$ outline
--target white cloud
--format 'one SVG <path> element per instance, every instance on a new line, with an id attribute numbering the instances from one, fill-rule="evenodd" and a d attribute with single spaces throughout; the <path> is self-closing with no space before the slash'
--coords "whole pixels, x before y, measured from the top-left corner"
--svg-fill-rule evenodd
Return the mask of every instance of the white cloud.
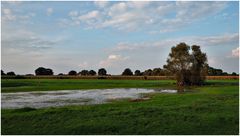
<path id="1" fill-rule="evenodd" d="M 102 8 L 103 8 L 109 5 L 109 2 L 107 1 L 95 1 L 94 3 L 97 7 Z"/>
<path id="2" fill-rule="evenodd" d="M 99 66 L 101 67 L 105 67 L 105 68 L 114 66 L 119 65 L 127 60 L 129 57 L 124 57 L 120 55 L 111 54 L 111 56 L 110 54 L 106 60 L 104 60 L 100 61 Z"/>
<path id="3" fill-rule="evenodd" d="M 53 12 L 53 8 L 48 8 L 46 12 L 47 16 L 51 16 Z"/>
<path id="4" fill-rule="evenodd" d="M 207 15 L 211 15 L 216 13 L 222 10 L 226 7 L 226 2 L 216 2 L 218 1 L 212 2 L 200 2 L 182 1 L 177 1 L 176 4 L 179 12 L 177 12 L 177 18 L 180 18 L 186 20 L 195 19 L 199 18 L 204 17 Z"/>
<path id="5" fill-rule="evenodd" d="M 112 60 L 116 59 L 120 57 L 119 55 L 109 55 L 108 59 Z"/>
<path id="6" fill-rule="evenodd" d="M 15 21 L 16 21 L 20 23 L 27 23 L 27 22 L 29 23 L 30 18 L 35 17 L 35 13 L 31 12 L 24 14 L 14 13 L 12 9 L 8 8 L 3 8 L 2 11 L 2 20 L 3 24 L 4 22 Z"/>
<path id="7" fill-rule="evenodd" d="M 93 19 L 99 17 L 99 11 L 95 10 L 93 11 L 87 13 L 87 14 L 79 16 L 78 19 L 84 21 L 88 21 L 86 20 Z"/>
<path id="8" fill-rule="evenodd" d="M 6 8 L 2 10 L 3 14 L 2 19 L 7 21 L 11 21 L 16 20 L 16 16 L 12 14 L 12 13 L 11 9 L 8 9 Z"/>
<path id="9" fill-rule="evenodd" d="M 119 43 L 111 50 L 115 52 L 116 51 L 131 51 L 141 49 L 146 47 L 148 45 L 145 43 L 133 43 L 121 42 Z"/>
<path id="10" fill-rule="evenodd" d="M 152 34 L 156 34 L 163 33 L 167 33 L 175 31 L 177 31 L 177 28 L 164 28 L 160 30 L 155 31 L 157 30 L 150 31 L 147 33 Z"/>
<path id="11" fill-rule="evenodd" d="M 79 14 L 79 12 L 77 11 L 70 11 L 68 14 L 70 18 L 71 19 L 65 19 L 67 18 L 61 19 L 60 20 L 59 25 L 62 26 L 66 26 L 64 27 L 71 25 L 69 26 L 74 26 L 85 25 L 85 29 L 94 28 L 98 27 L 97 26 L 97 22 L 98 24 L 100 20 L 101 22 L 101 15 L 99 11 L 98 10 L 94 10 L 89 12 L 88 12 L 85 14 Z"/>
<path id="12" fill-rule="evenodd" d="M 69 14 L 69 16 L 74 17 L 76 17 L 78 15 L 78 11 L 70 11 Z"/>
<path id="13" fill-rule="evenodd" d="M 144 22 L 136 22 L 136 20 L 143 20 L 141 19 L 146 17 L 141 15 L 143 14 L 140 14 L 132 12 L 126 12 L 126 13 L 115 16 L 108 20 L 105 20 L 101 26 L 104 27 L 114 27 L 120 30 L 133 30 L 137 28 L 138 24 L 138 23 L 142 23 Z"/>
<path id="14" fill-rule="evenodd" d="M 10 13 L 11 15 L 11 10 L 9 9 L 3 9 L 3 14 L 9 15 Z"/>
<path id="15" fill-rule="evenodd" d="M 125 2 L 122 2 L 112 5 L 108 11 L 108 15 L 111 16 L 115 16 L 113 15 L 119 14 L 126 11 L 127 9 L 127 4 Z"/>
<path id="16" fill-rule="evenodd" d="M 239 47 L 237 48 L 232 50 L 232 56 L 235 57 L 239 58 Z"/>
<path id="17" fill-rule="evenodd" d="M 150 4 L 150 1 L 129 1 L 128 4 L 129 7 L 132 8 L 142 9 L 146 7 Z"/>
<path id="18" fill-rule="evenodd" d="M 91 28 L 98 28 L 109 27 L 116 28 L 120 30 L 124 30 L 131 31 L 139 29 L 143 29 L 147 27 L 150 33 L 160 33 L 171 32 L 176 30 L 191 23 L 205 18 L 209 16 L 214 15 L 218 13 L 223 10 L 226 6 L 226 2 L 215 2 L 217 1 L 209 2 L 200 2 L 180 1 L 174 2 L 160 1 L 162 2 L 156 1 L 143 1 L 113 2 L 97 1 L 93 3 L 99 7 L 104 7 L 104 9 L 95 10 L 91 10 L 84 14 L 80 14 L 77 19 L 73 18 L 69 19 L 70 25 L 76 25 L 83 24 Z M 76 12 L 72 12 L 71 15 L 75 15 Z M 76 20 L 80 22 L 76 23 Z"/>

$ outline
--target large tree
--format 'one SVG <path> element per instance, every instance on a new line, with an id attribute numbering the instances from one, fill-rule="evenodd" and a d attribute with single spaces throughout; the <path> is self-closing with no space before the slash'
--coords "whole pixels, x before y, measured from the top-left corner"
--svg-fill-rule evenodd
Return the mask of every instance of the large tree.
<path id="1" fill-rule="evenodd" d="M 185 43 L 179 43 L 176 47 L 172 47 L 171 50 L 171 51 L 167 60 L 167 65 L 164 65 L 164 68 L 175 76 L 177 80 L 177 84 L 180 86 L 189 85 L 198 85 L 202 84 L 205 78 L 205 73 L 207 65 L 207 59 L 206 54 L 201 52 L 200 46 L 193 45 L 191 48 Z M 189 53 L 190 49 L 192 49 L 192 54 Z"/>

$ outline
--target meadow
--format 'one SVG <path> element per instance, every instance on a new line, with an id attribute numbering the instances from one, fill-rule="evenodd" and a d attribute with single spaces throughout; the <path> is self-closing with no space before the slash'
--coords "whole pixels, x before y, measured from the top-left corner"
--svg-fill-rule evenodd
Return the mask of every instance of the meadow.
<path id="1" fill-rule="evenodd" d="M 84 79 L 78 80 L 80 79 L 2 79 L 2 83 L 1 84 L 2 88 L 1 92 L 11 92 L 32 91 L 40 91 L 59 90 L 63 90 L 90 89 L 95 89 L 116 88 L 149 88 L 166 87 L 170 87 L 170 86 L 174 87 L 175 81 L 173 80 L 160 80 L 162 81 L 154 80 L 108 80 L 88 79 L 89 80 Z"/>
<path id="2" fill-rule="evenodd" d="M 198 87 L 190 87 L 195 91 L 191 92 L 172 94 L 148 94 L 151 99 L 144 101 L 133 101 L 127 100 L 114 101 L 110 103 L 98 105 L 74 106 L 70 106 L 36 109 L 32 108 L 12 109 L 1 109 L 1 133 L 4 134 L 157 134 L 239 134 L 239 80 L 207 80 L 206 85 Z M 174 80 L 103 80 L 91 79 L 87 80 L 75 79 L 14 79 L 2 79 L 1 83 L 2 89 L 2 93 L 7 92 L 38 91 L 77 89 L 131 88 L 167 88 L 176 89 L 176 85 Z"/>

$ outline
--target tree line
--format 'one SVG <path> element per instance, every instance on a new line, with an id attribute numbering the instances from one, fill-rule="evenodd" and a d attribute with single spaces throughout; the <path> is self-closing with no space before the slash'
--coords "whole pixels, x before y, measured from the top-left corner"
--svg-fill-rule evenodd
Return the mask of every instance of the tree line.
<path id="1" fill-rule="evenodd" d="M 173 74 L 172 74 L 166 70 L 161 68 L 157 68 L 149 69 L 143 71 L 137 70 L 133 71 L 129 68 L 125 68 L 121 75 L 126 76 L 173 76 Z M 66 75 L 75 76 L 98 76 L 96 75 L 103 76 L 110 76 L 110 74 L 108 74 L 106 69 L 104 68 L 100 68 L 97 72 L 93 70 L 82 70 L 78 72 L 74 70 L 71 70 L 67 73 L 62 73 L 56 74 L 60 76 Z M 233 72 L 230 74 L 226 72 L 222 72 L 224 71 L 221 69 L 217 69 L 212 67 L 208 67 L 208 76 L 237 76 L 238 74 L 234 72 Z M 49 68 L 40 67 L 35 70 L 35 75 L 54 75 L 54 74 L 53 70 Z M 6 73 L 2 70 L 1 71 L 1 75 L 4 76 L 4 75 L 11 76 L 16 76 L 15 72 L 11 71 Z M 32 74 L 26 74 L 26 76 L 35 76 Z"/>

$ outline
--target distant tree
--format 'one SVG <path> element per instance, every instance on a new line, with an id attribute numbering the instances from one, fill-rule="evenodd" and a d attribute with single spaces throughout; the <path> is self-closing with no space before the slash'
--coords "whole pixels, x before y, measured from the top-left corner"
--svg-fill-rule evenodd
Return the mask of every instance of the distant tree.
<path id="1" fill-rule="evenodd" d="M 69 71 L 68 75 L 72 75 L 73 76 L 77 75 L 77 72 L 73 70 Z"/>
<path id="2" fill-rule="evenodd" d="M 24 76 L 35 76 L 32 74 L 27 74 Z"/>
<path id="3" fill-rule="evenodd" d="M 83 70 L 80 72 L 78 73 L 82 76 L 86 76 L 90 74 L 89 73 L 88 70 Z"/>
<path id="4" fill-rule="evenodd" d="M 223 70 L 219 69 L 215 69 L 215 75 L 219 76 L 223 75 Z"/>
<path id="5" fill-rule="evenodd" d="M 222 69 L 217 69 L 212 67 L 208 67 L 208 75 L 211 76 L 221 76 L 225 74 L 227 73 L 224 73 Z"/>
<path id="6" fill-rule="evenodd" d="M 205 78 L 205 73 L 207 65 L 207 59 L 206 54 L 201 52 L 200 47 L 200 46 L 193 45 L 191 49 L 192 49 L 192 54 L 189 53 L 190 47 L 185 43 L 179 43 L 176 47 L 172 47 L 170 52 L 169 57 L 167 60 L 167 65 L 164 65 L 164 68 L 175 76 L 177 80 L 177 85 L 181 86 L 188 85 L 198 85 L 202 84 Z"/>
<path id="7" fill-rule="evenodd" d="M 223 72 L 222 75 L 223 76 L 227 76 L 230 75 L 226 72 Z"/>
<path id="8" fill-rule="evenodd" d="M 233 72 L 232 73 L 231 75 L 233 76 L 237 76 L 237 73 Z"/>
<path id="9" fill-rule="evenodd" d="M 107 75 L 107 73 L 106 69 L 102 68 L 101 67 L 98 71 L 98 75 L 101 76 Z"/>
<path id="10" fill-rule="evenodd" d="M 41 67 L 40 67 L 36 69 L 35 72 L 36 75 L 53 75 L 53 73 L 52 69 Z"/>
<path id="11" fill-rule="evenodd" d="M 213 76 L 214 74 L 214 68 L 209 66 L 208 69 L 208 76 Z"/>
<path id="12" fill-rule="evenodd" d="M 94 70 L 90 70 L 88 73 L 89 75 L 94 76 L 96 75 L 96 72 Z"/>
<path id="13" fill-rule="evenodd" d="M 140 70 L 136 70 L 134 73 L 135 76 L 141 76 L 142 75 Z"/>
<path id="14" fill-rule="evenodd" d="M 2 69 L 1 71 L 1 75 L 6 75 Z"/>
<path id="15" fill-rule="evenodd" d="M 65 75 L 63 73 L 59 73 L 58 76 L 60 76 Z"/>
<path id="16" fill-rule="evenodd" d="M 47 74 L 46 73 L 46 68 L 42 67 L 40 67 L 36 69 L 35 72 L 36 75 L 49 75 Z"/>
<path id="17" fill-rule="evenodd" d="M 127 68 L 123 71 L 122 75 L 125 75 L 129 76 L 133 75 L 133 73 L 130 68 Z"/>
<path id="18" fill-rule="evenodd" d="M 161 75 L 164 76 L 173 76 L 173 74 L 167 70 L 166 69 L 162 69 Z"/>
<path id="19" fill-rule="evenodd" d="M 160 68 L 154 68 L 152 71 L 152 76 L 161 76 L 165 75 L 163 70 Z"/>
<path id="20" fill-rule="evenodd" d="M 152 70 L 150 69 L 146 70 L 143 72 L 144 77 L 145 76 L 151 76 L 152 74 Z"/>
<path id="21" fill-rule="evenodd" d="M 170 73 L 171 72 L 165 69 L 158 68 L 154 68 L 152 71 L 152 69 L 148 69 L 143 72 L 140 72 L 140 75 L 149 76 L 174 76 L 172 75 L 174 74 Z"/>
<path id="22" fill-rule="evenodd" d="M 234 75 L 232 76 L 239 75 L 237 73 L 233 72 L 232 73 L 232 74 L 225 72 L 224 73 L 222 69 L 219 69 L 208 66 L 208 71 L 207 69 L 208 76 L 223 76 Z"/>
<path id="23" fill-rule="evenodd" d="M 5 75 L 13 76 L 17 75 L 12 71 L 11 72 L 7 72 L 7 74 Z"/>

